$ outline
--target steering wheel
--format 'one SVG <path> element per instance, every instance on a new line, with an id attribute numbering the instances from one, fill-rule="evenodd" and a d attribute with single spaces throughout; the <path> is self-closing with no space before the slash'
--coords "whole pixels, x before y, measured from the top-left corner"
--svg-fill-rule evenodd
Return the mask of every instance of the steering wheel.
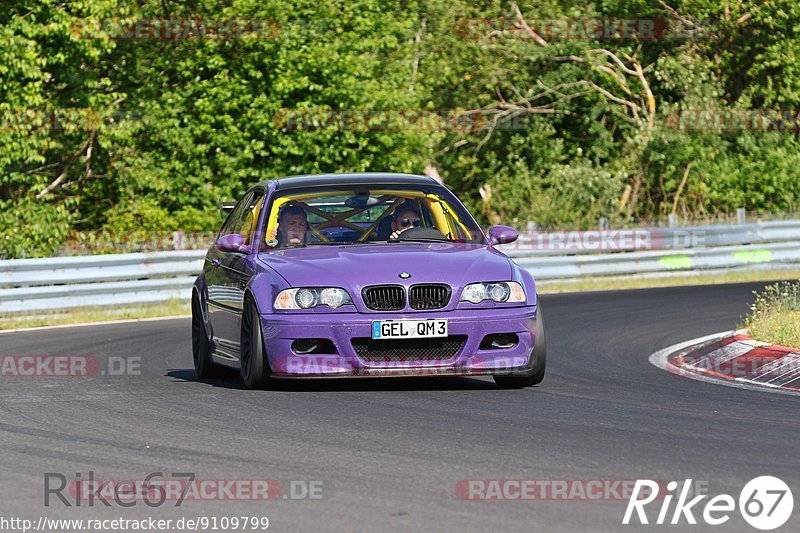
<path id="1" fill-rule="evenodd" d="M 425 227 L 414 227 L 404 231 L 398 235 L 396 239 L 388 239 L 391 241 L 395 240 L 399 241 L 408 240 L 420 240 L 443 241 L 448 241 L 448 238 L 441 232 L 435 228 Z"/>

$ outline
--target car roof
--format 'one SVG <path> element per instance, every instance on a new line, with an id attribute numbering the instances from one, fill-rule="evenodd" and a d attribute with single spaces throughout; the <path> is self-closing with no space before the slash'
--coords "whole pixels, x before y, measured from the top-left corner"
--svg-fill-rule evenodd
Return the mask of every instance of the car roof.
<path id="1" fill-rule="evenodd" d="M 286 177 L 265 181 L 263 185 L 268 186 L 270 182 L 274 183 L 276 189 L 281 190 L 333 185 L 337 186 L 380 185 L 440 185 L 432 177 L 397 173 L 358 173 L 344 174 L 331 174 L 305 175 Z"/>

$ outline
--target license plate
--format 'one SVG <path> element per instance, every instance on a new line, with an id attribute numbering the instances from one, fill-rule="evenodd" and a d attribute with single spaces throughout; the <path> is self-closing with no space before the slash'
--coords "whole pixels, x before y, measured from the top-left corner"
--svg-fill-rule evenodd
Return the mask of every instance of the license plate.
<path id="1" fill-rule="evenodd" d="M 448 336 L 448 324 L 447 319 L 425 319 L 421 320 L 397 320 L 373 321 L 372 326 L 372 339 L 426 338 L 444 337 Z"/>

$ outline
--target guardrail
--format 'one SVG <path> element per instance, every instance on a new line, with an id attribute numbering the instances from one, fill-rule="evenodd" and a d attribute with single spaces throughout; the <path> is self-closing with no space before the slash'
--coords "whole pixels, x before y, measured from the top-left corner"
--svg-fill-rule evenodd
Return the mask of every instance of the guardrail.
<path id="1" fill-rule="evenodd" d="M 142 253 L 11 260 L 0 260 L 0 314 L 43 311 L 94 306 L 121 306 L 131 304 L 164 301 L 175 298 L 188 300 L 194 280 L 201 270 L 206 250 Z"/>
<path id="2" fill-rule="evenodd" d="M 595 253 L 602 251 L 639 251 L 663 249 L 690 249 L 753 244 L 786 242 L 800 240 L 800 220 L 785 220 L 732 225 L 717 225 L 584 231 L 569 231 L 539 232 L 534 230 L 521 233 L 519 240 L 512 244 L 498 247 L 512 257 Z"/>
<path id="3" fill-rule="evenodd" d="M 515 243 L 499 247 L 544 284 L 611 276 L 662 277 L 758 270 L 800 268 L 800 221 L 775 221 L 749 224 L 580 232 L 526 233 Z M 88 306 L 115 306 L 189 298 L 193 281 L 202 268 L 205 250 L 180 251 L 12 260 L 0 260 L 0 314 L 42 312 Z"/>
<path id="4" fill-rule="evenodd" d="M 515 257 L 515 262 L 533 273 L 537 280 L 577 280 L 588 277 L 617 276 L 634 276 L 649 277 L 683 275 L 714 274 L 727 272 L 800 267 L 800 241 L 785 243 L 718 247 L 714 248 L 613 253 L 609 254 L 529 257 Z"/>

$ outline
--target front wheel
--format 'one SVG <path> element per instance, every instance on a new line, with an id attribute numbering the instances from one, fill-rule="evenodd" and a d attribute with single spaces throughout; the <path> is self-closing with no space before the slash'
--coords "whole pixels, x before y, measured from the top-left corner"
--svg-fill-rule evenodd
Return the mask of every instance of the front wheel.
<path id="1" fill-rule="evenodd" d="M 529 369 L 524 375 L 512 376 L 494 376 L 495 383 L 502 388 L 521 388 L 539 384 L 544 378 L 546 366 L 546 346 L 544 320 L 540 301 L 537 301 L 537 312 L 534 344 L 534 349 L 531 358 Z"/>
<path id="2" fill-rule="evenodd" d="M 248 389 L 259 389 L 266 388 L 271 382 L 270 376 L 271 372 L 264 347 L 262 329 L 260 323 L 260 315 L 253 299 L 248 298 L 243 309 L 242 320 L 240 360 L 241 366 L 240 371 L 243 382 Z"/>

